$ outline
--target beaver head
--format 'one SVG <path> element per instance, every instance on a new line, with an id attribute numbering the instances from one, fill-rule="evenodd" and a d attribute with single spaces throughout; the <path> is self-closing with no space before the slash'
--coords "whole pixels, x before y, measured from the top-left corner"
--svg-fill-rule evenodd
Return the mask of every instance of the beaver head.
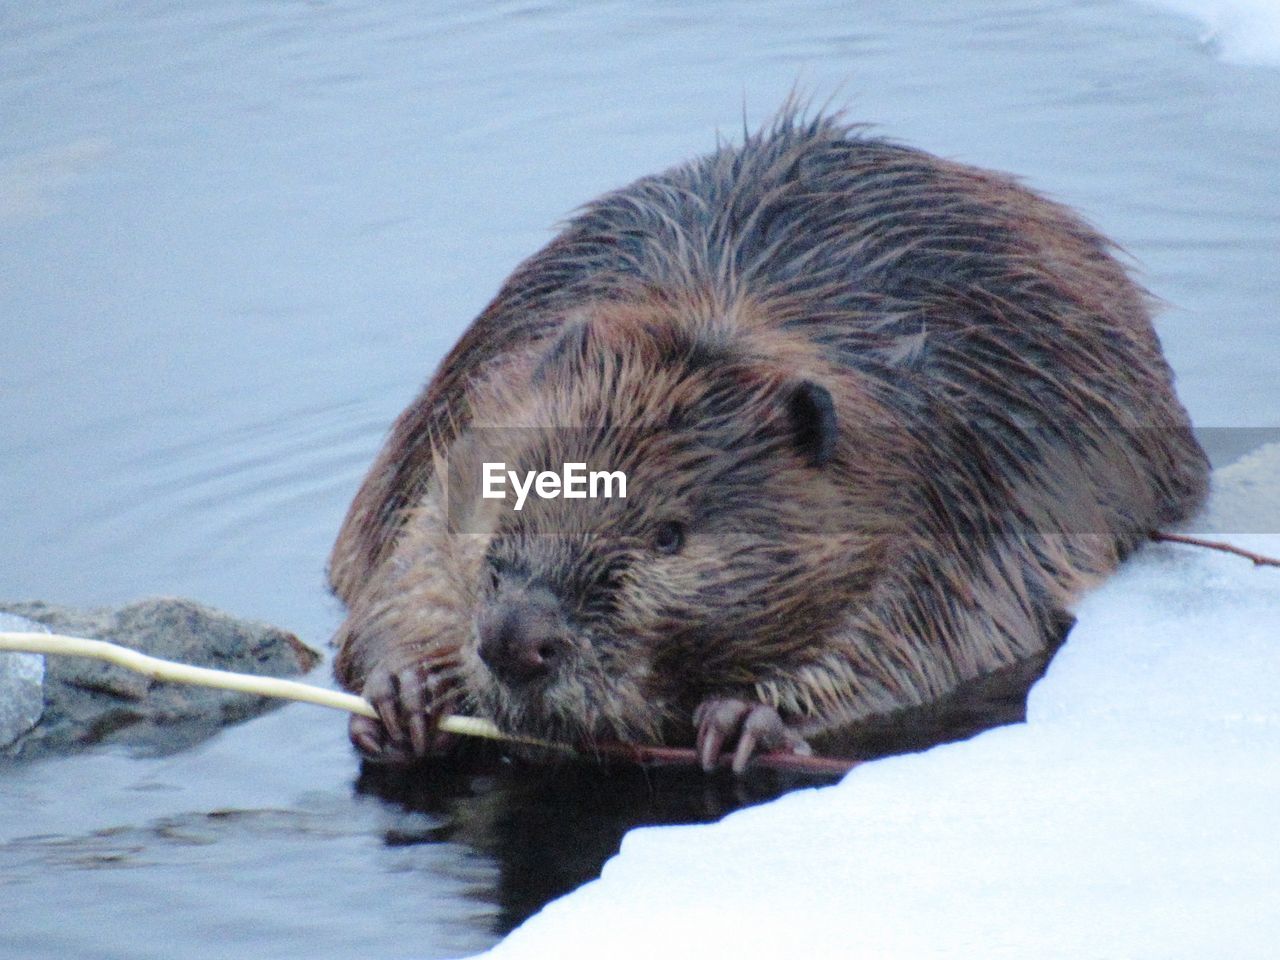
<path id="1" fill-rule="evenodd" d="M 512 730 L 564 739 L 600 736 L 656 740 L 687 720 L 692 707 L 709 693 L 742 690 L 815 646 L 815 637 L 833 628 L 838 612 L 874 586 L 891 532 L 885 504 L 893 495 L 891 471 L 875 469 L 876 405 L 818 361 L 720 324 L 690 325 L 651 308 L 624 309 L 614 305 L 572 320 L 518 375 L 476 388 L 470 427 L 450 450 L 446 501 L 455 558 L 465 551 L 474 592 L 472 641 L 462 652 L 464 684 L 473 709 Z M 485 464 L 500 464 L 516 478 L 573 464 L 625 476 L 625 498 L 615 476 L 613 496 L 541 498 L 532 490 L 521 504 L 508 482 L 505 501 L 483 497 Z"/>

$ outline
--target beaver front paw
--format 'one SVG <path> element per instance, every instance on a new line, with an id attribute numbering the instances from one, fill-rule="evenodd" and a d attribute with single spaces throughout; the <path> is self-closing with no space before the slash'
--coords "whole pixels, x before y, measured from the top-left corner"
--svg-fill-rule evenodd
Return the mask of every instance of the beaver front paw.
<path id="1" fill-rule="evenodd" d="M 457 700 L 457 683 L 453 674 L 433 669 L 427 664 L 418 663 L 394 668 L 381 665 L 371 671 L 361 692 L 379 714 L 377 719 L 353 714 L 349 723 L 349 736 L 353 745 L 368 759 L 391 763 L 407 763 L 431 755 L 442 755 L 448 751 L 456 737 L 437 729 L 440 720 Z"/>
<path id="2" fill-rule="evenodd" d="M 743 774 L 753 754 L 780 751 L 810 756 L 812 750 L 806 741 L 785 723 L 778 711 L 769 706 L 733 698 L 709 698 L 701 703 L 692 715 L 697 731 L 697 753 L 704 771 L 710 772 L 717 767 L 722 747 L 737 738 L 732 761 L 732 771 L 737 774 Z"/>

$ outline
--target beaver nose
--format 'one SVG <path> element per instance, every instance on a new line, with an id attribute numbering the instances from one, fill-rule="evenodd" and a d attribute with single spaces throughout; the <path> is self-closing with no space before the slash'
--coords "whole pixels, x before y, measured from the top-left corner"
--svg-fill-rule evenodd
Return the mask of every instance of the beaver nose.
<path id="1" fill-rule="evenodd" d="M 478 625 L 480 658 L 499 679 L 511 685 L 526 684 L 551 674 L 563 658 L 568 646 L 562 622 L 539 604 L 518 601 L 505 603 L 488 615 L 480 618 Z"/>

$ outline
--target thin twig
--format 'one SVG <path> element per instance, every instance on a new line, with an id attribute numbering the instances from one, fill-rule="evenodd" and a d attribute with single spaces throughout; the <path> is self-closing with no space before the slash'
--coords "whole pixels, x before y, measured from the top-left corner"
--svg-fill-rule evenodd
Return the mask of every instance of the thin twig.
<path id="1" fill-rule="evenodd" d="M 618 758 L 640 765 L 700 766 L 697 750 L 687 748 L 619 743 L 601 743 L 593 746 L 592 752 L 605 756 Z M 820 775 L 842 776 L 861 762 L 857 760 L 817 756 L 783 752 L 754 755 L 750 766 L 786 772 Z M 731 753 L 721 755 L 719 766 L 727 767 L 731 760 Z"/>
<path id="2" fill-rule="evenodd" d="M 1151 540 L 1158 542 L 1168 542 L 1196 546 L 1228 553 L 1248 559 L 1256 566 L 1271 566 L 1280 567 L 1280 559 L 1273 558 L 1262 554 L 1255 553 L 1233 545 L 1217 541 L 1212 541 L 1181 534 L 1160 532 L 1151 533 Z"/>
<path id="3" fill-rule="evenodd" d="M 161 659 L 106 641 L 39 632 L 0 632 L 0 651 L 79 656 L 106 661 L 157 680 L 203 686 L 253 695 L 306 702 L 375 719 L 378 715 L 372 705 L 362 697 L 291 680 L 198 667 Z M 622 744 L 595 744 L 590 752 L 621 758 L 639 764 L 651 763 L 698 766 L 697 754 L 693 749 Z M 784 753 L 774 753 L 754 756 L 752 766 L 776 770 L 823 775 L 843 775 L 857 762 Z M 439 729 L 448 733 L 526 744 L 542 748 L 576 751 L 569 745 L 505 734 L 486 719 L 448 714 L 439 720 Z"/>

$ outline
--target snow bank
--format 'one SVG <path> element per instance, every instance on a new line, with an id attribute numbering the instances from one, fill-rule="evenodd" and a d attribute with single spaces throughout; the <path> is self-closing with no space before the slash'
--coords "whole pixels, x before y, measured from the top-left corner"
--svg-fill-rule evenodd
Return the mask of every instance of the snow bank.
<path id="1" fill-rule="evenodd" d="M 1194 17 L 1206 25 L 1207 32 L 1203 40 L 1220 51 L 1224 59 L 1234 62 L 1280 65 L 1280 2 L 1276 0 L 1146 0 L 1146 2 Z"/>
<path id="2" fill-rule="evenodd" d="M 1076 629 L 1029 700 L 1028 722 L 929 751 L 865 764 L 835 787 L 799 792 L 712 825 L 635 829 L 597 881 L 550 905 L 492 950 L 491 957 L 722 956 L 968 958 L 1273 958 L 1280 930 L 1280 570 L 1253 567 L 1240 558 L 1187 547 L 1149 547 L 1082 605 Z M 1209 525 L 1220 531 L 1274 530 L 1280 496 L 1280 444 L 1218 473 Z M 1280 535 L 1232 536 L 1233 540 L 1280 554 Z"/>

